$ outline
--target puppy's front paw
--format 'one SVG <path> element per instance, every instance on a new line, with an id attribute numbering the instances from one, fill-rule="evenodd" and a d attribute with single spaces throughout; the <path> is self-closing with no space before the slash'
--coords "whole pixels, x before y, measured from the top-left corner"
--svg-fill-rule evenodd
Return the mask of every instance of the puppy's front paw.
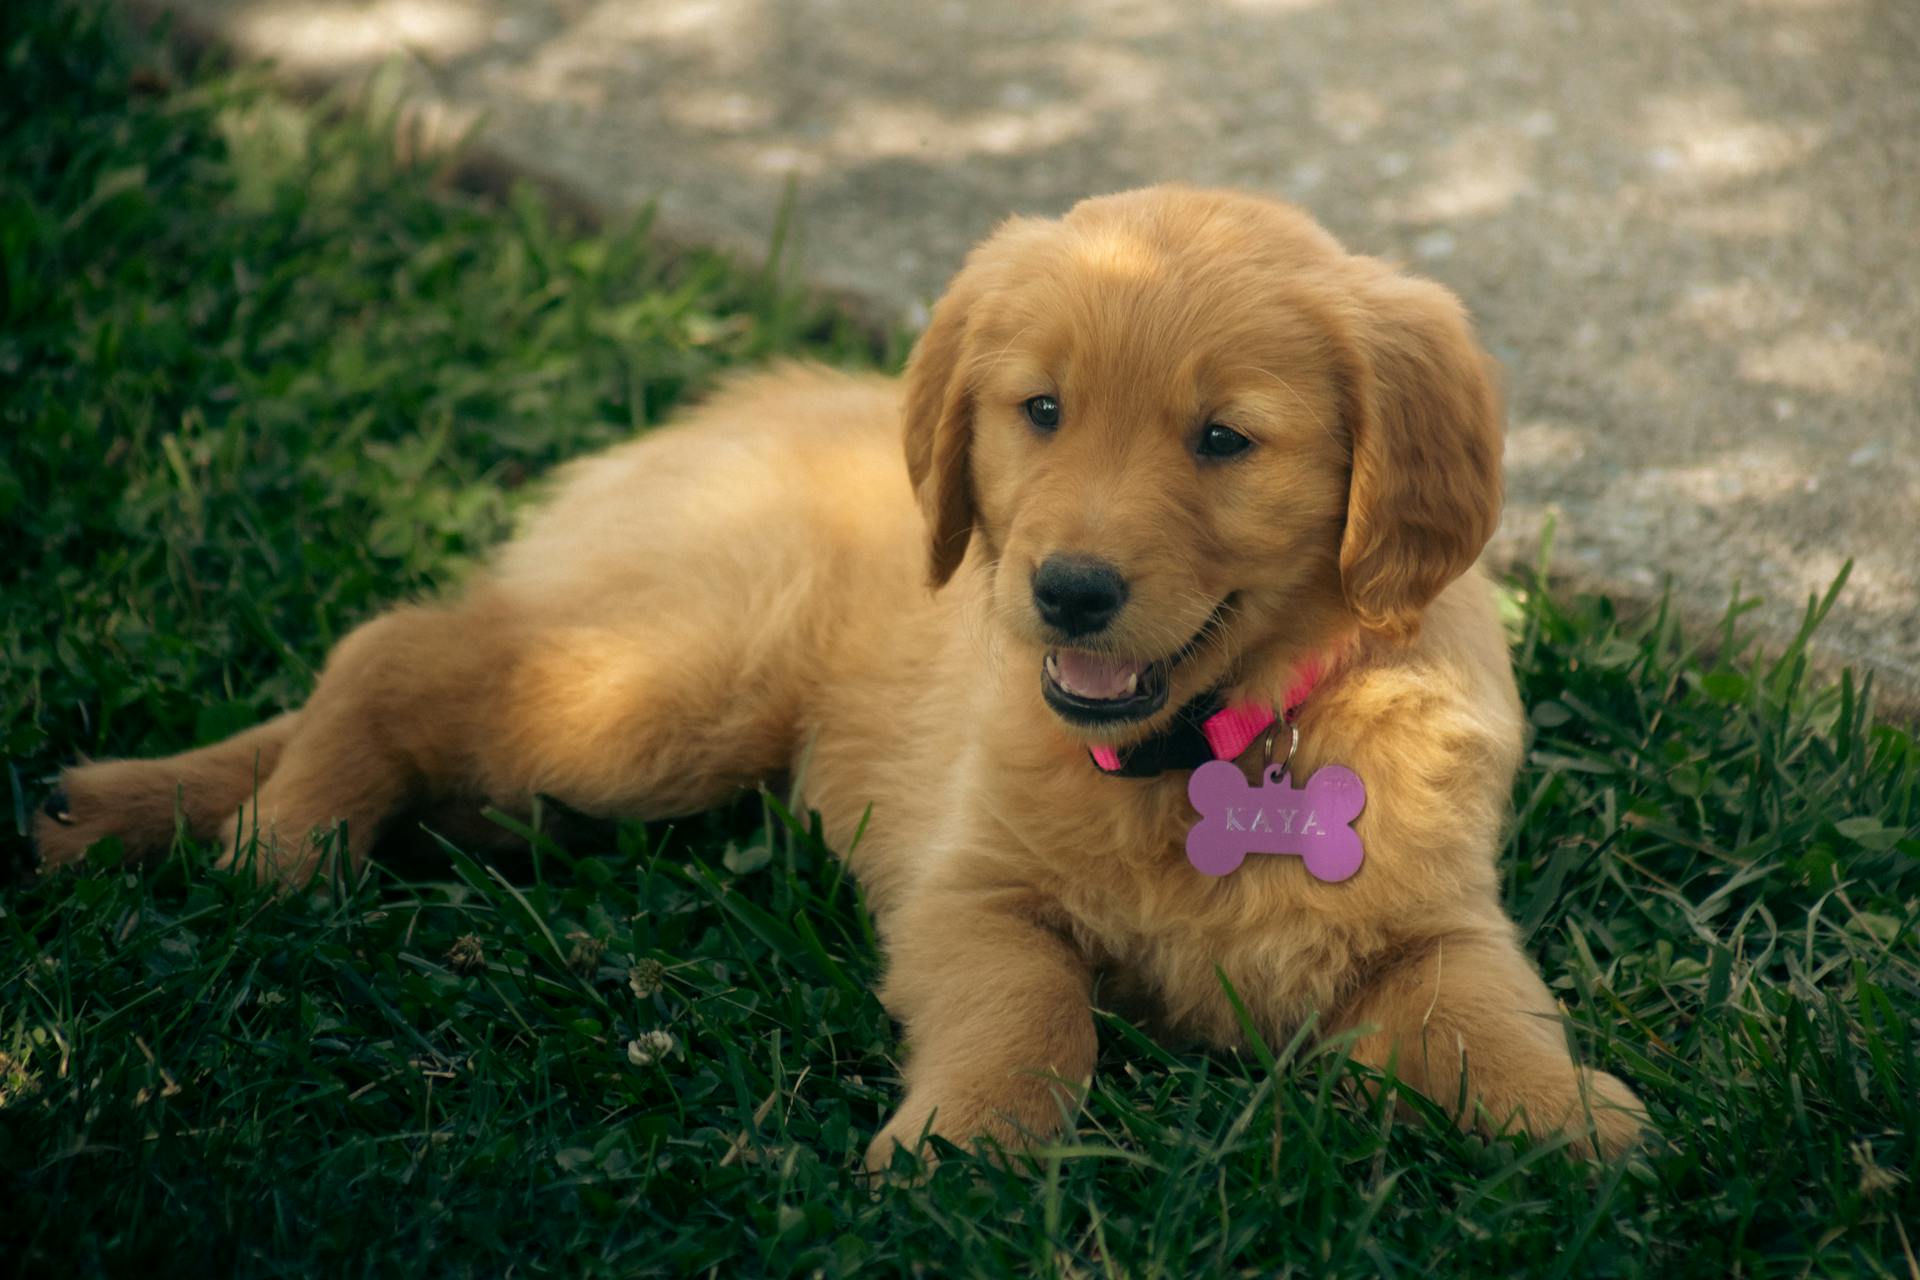
<path id="1" fill-rule="evenodd" d="M 962 1148 L 985 1142 L 1001 1155 L 1022 1151 L 1036 1143 L 1045 1143 L 1071 1128 L 1071 1118 L 1084 1099 L 1088 1082 L 1076 1086 L 1033 1072 L 991 1095 L 957 1093 L 939 1097 L 911 1089 L 897 1112 L 878 1133 L 866 1152 L 866 1169 L 877 1174 L 891 1168 L 897 1148 L 917 1154 L 929 1172 L 938 1160 L 926 1138 L 937 1136 Z"/>
<path id="2" fill-rule="evenodd" d="M 1597 1071 L 1588 1074 L 1586 1106 L 1591 1112 L 1593 1131 L 1591 1138 L 1583 1137 L 1576 1143 L 1576 1149 L 1587 1156 L 1595 1154 L 1608 1159 L 1615 1158 L 1640 1145 L 1649 1132 L 1650 1123 L 1644 1106 L 1628 1086 L 1611 1074 Z"/>

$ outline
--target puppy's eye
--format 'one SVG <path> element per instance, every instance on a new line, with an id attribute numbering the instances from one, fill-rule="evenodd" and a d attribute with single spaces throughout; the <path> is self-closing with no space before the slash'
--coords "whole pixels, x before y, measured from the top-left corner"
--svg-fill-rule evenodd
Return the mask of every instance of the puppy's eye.
<path id="1" fill-rule="evenodd" d="M 1030 398 L 1023 403 L 1023 408 L 1030 423 L 1037 429 L 1050 432 L 1058 427 L 1060 419 L 1060 406 L 1057 400 L 1050 396 L 1042 395 Z"/>
<path id="2" fill-rule="evenodd" d="M 1216 423 L 1204 427 L 1196 446 L 1196 452 L 1200 457 L 1210 459 L 1225 459 L 1241 454 L 1252 446 L 1252 440 L 1230 428 Z"/>

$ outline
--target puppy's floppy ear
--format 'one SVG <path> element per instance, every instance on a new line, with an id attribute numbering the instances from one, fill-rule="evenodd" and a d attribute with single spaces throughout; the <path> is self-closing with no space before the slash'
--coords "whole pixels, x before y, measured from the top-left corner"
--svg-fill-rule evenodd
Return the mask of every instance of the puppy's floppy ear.
<path id="1" fill-rule="evenodd" d="M 929 582 L 935 589 L 949 581 L 964 557 L 976 516 L 970 469 L 973 405 L 965 357 L 970 311 L 980 289 L 972 280 L 978 268 L 963 269 L 933 310 L 930 323 L 913 350 L 905 372 L 905 451 L 909 475 L 925 519 L 929 540 Z"/>
<path id="2" fill-rule="evenodd" d="M 1470 568 L 1496 528 L 1502 503 L 1502 412 L 1493 363 L 1476 343 L 1461 304 L 1446 289 L 1368 264 L 1381 272 L 1363 286 L 1348 401 L 1352 464 L 1347 520 L 1340 553 L 1341 582 L 1349 607 L 1364 627 L 1384 635 L 1409 639 L 1418 629 L 1421 612 L 1444 587 Z"/>

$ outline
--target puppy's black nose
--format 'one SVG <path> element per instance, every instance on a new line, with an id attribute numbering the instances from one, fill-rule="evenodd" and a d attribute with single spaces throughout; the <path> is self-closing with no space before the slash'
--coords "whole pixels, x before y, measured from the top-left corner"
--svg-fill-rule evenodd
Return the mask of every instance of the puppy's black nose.
<path id="1" fill-rule="evenodd" d="M 1095 633 L 1107 627 L 1129 596 L 1126 581 L 1114 567 L 1104 561 L 1088 556 L 1054 555 L 1040 565 L 1031 583 L 1034 602 L 1043 621 L 1069 638 Z"/>

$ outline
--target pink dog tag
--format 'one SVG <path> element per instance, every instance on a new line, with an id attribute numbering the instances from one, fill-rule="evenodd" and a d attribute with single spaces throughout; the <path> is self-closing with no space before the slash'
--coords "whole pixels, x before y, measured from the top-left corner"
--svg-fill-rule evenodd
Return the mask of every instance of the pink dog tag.
<path id="1" fill-rule="evenodd" d="M 1189 862 L 1205 875 L 1223 876 L 1239 868 L 1249 853 L 1300 855 L 1309 874 L 1324 882 L 1343 881 L 1359 871 L 1364 855 L 1359 837 L 1351 826 L 1365 805 L 1365 786 L 1356 773 L 1342 766 L 1330 765 L 1317 770 L 1302 788 L 1294 787 L 1280 764 L 1266 768 L 1262 787 L 1250 787 L 1237 765 L 1217 759 L 1196 767 L 1189 781 L 1189 798 L 1201 816 L 1186 838 Z"/>

